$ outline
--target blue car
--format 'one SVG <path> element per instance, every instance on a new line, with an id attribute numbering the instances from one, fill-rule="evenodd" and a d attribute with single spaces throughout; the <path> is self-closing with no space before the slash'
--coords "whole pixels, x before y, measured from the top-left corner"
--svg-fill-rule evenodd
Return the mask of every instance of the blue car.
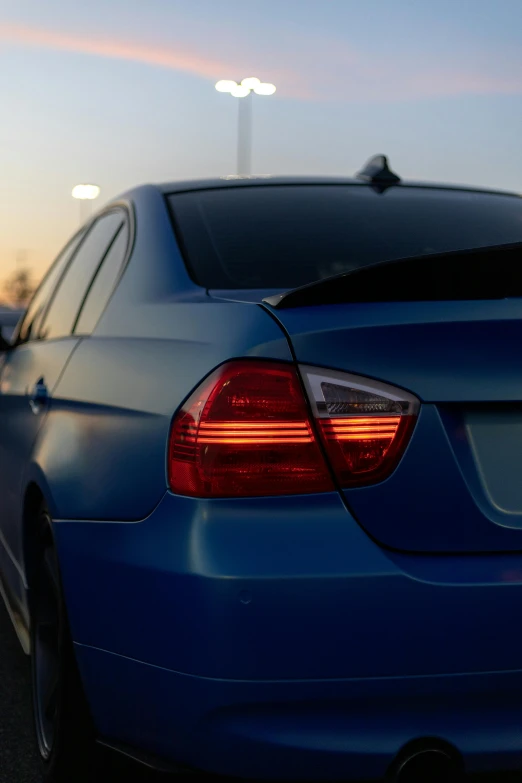
<path id="1" fill-rule="evenodd" d="M 66 246 L 41 284 L 11 340 L 0 338 L 0 562 L 3 595 L 24 651 L 31 656 L 35 728 L 45 781 L 59 783 L 89 779 L 100 744 L 161 770 L 188 770 L 258 780 L 425 780 L 522 767 L 522 479 L 522 199 L 515 194 L 402 181 L 383 156 L 373 159 L 355 179 L 237 178 L 137 187 L 103 209 Z"/>

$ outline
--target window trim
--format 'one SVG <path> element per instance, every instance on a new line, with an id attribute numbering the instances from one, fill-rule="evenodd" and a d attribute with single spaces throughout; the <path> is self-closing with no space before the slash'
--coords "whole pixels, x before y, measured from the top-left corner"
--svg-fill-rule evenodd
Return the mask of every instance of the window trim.
<path id="1" fill-rule="evenodd" d="M 94 272 L 80 305 L 79 309 L 73 324 L 72 330 L 72 334 L 77 335 L 87 336 L 93 331 L 77 331 L 78 324 L 80 320 L 86 304 L 95 282 L 112 249 L 121 233 L 129 225 L 125 217 L 105 252 L 102 258 Z M 123 259 L 126 257 L 127 248 L 125 248 Z"/>
<path id="2" fill-rule="evenodd" d="M 41 336 L 42 330 L 47 318 L 50 309 L 53 303 L 57 293 L 77 254 L 80 249 L 89 235 L 99 216 L 100 215 L 96 215 L 84 226 L 85 231 L 83 236 L 71 257 L 67 265 L 59 279 L 51 296 L 48 301 L 42 316 L 37 335 L 35 339 L 40 340 L 44 340 Z"/>
<path id="3" fill-rule="evenodd" d="M 80 337 L 89 337 L 96 328 L 104 314 L 118 286 L 130 260 L 134 248 L 135 240 L 135 229 L 136 225 L 134 208 L 132 203 L 123 201 L 113 203 L 106 209 L 97 216 L 100 217 L 110 211 L 115 211 L 118 207 L 124 214 L 124 222 L 116 234 L 107 249 L 90 282 L 83 299 L 74 322 L 71 334 Z M 122 262 L 111 292 L 91 332 L 76 332 L 76 328 L 92 287 L 111 249 L 126 224 L 128 231 L 128 235 L 127 244 Z"/>
<path id="4" fill-rule="evenodd" d="M 122 265 L 122 271 L 118 277 L 109 301 L 120 279 L 123 268 L 127 264 L 130 257 L 129 249 L 133 247 L 134 241 L 134 222 L 132 218 L 133 212 L 132 206 L 128 202 L 118 201 L 109 204 L 94 216 L 82 229 L 85 233 L 63 272 L 45 308 L 35 340 L 49 342 L 67 339 L 75 336 L 75 328 L 89 290 L 98 271 L 121 228 L 116 233 L 101 261 L 98 265 L 76 314 L 70 334 L 46 339 L 41 336 L 50 309 L 57 293 L 77 254 L 90 234 L 92 229 L 99 219 L 112 212 L 122 212 L 122 219 L 129 225 L 129 238 L 132 231 L 132 243 L 128 242 L 125 259 Z"/>
<path id="5" fill-rule="evenodd" d="M 32 296 L 28 304 L 24 314 L 17 325 L 12 337 L 13 342 L 12 348 L 39 340 L 39 326 L 38 335 L 34 335 L 29 339 L 19 343 L 19 336 L 28 313 L 34 300 L 38 295 L 62 257 L 80 235 L 80 239 L 76 247 L 64 269 L 56 282 L 53 290 L 44 305 L 41 317 L 41 324 L 47 313 L 48 306 L 60 284 L 72 260 L 75 256 L 77 251 L 82 244 L 89 229 L 88 225 L 83 225 L 67 242 L 56 256 L 44 275 Z"/>

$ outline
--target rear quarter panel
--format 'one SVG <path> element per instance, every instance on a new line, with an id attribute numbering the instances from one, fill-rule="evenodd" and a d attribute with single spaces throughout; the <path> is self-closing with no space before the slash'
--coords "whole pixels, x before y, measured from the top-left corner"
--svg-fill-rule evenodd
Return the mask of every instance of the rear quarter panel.
<path id="1" fill-rule="evenodd" d="M 144 518 L 157 504 L 166 490 L 166 449 L 172 416 L 181 403 L 214 367 L 233 357 L 254 356 L 292 361 L 286 338 L 275 323 L 259 306 L 207 302 L 147 305 L 135 310 L 134 333 L 126 337 L 93 337 L 84 339 L 75 352 L 54 393 L 52 405 L 34 455 L 33 472 L 39 483 L 44 482 L 56 519 L 137 520 Z"/>

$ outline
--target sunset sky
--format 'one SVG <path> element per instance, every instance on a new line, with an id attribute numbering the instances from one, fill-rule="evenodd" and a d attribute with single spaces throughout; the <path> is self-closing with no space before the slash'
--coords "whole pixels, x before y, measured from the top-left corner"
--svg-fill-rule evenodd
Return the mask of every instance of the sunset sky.
<path id="1" fill-rule="evenodd" d="M 133 184 L 234 173 L 238 99 L 214 92 L 214 82 L 221 78 L 239 79 L 254 75 L 277 84 L 275 97 L 254 97 L 254 174 L 352 174 L 372 153 L 387 152 L 394 167 L 402 176 L 489 185 L 522 191 L 522 0 L 147 0 L 90 0 L 84 3 L 61 0 L 0 0 L 0 281 L 25 259 L 38 279 L 79 222 L 79 204 L 71 199 L 71 188 L 79 182 L 95 182 L 103 189 L 96 208 Z"/>

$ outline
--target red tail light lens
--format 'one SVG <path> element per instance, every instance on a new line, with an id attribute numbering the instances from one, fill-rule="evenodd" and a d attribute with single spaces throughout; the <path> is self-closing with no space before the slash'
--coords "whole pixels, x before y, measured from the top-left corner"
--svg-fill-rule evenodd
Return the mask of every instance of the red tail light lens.
<path id="1" fill-rule="evenodd" d="M 401 458 L 406 444 L 409 439 L 415 420 L 412 416 L 391 417 L 375 417 L 371 423 L 366 426 L 368 419 L 358 418 L 320 419 L 321 433 L 334 471 L 342 487 L 360 486 L 381 481 L 392 473 Z"/>
<path id="2" fill-rule="evenodd" d="M 311 367 L 300 367 L 318 423 L 321 436 L 337 480 L 342 487 L 362 486 L 382 481 L 394 471 L 403 454 L 414 427 L 419 409 L 419 401 L 413 395 L 388 385 L 343 373 L 324 371 Z"/>
<path id="3" fill-rule="evenodd" d="M 419 401 L 410 394 L 384 384 L 350 375 L 309 367 L 299 367 L 316 421 L 312 423 L 300 380 L 294 367 L 281 363 L 252 360 L 238 360 L 222 365 L 195 391 L 175 417 L 171 430 L 168 461 L 169 485 L 178 494 L 199 497 L 230 497 L 278 495 L 323 492 L 335 489 L 332 478 L 316 436 L 317 431 L 340 487 L 364 486 L 384 480 L 393 472 L 402 456 L 413 430 L 419 407 Z"/>
<path id="4" fill-rule="evenodd" d="M 315 436 L 300 382 L 295 369 L 289 365 L 253 360 L 232 361 L 217 369 L 187 401 L 176 416 L 171 429 L 168 466 L 170 488 L 178 494 L 200 497 L 261 496 L 320 492 L 334 490 L 333 482 Z"/>

